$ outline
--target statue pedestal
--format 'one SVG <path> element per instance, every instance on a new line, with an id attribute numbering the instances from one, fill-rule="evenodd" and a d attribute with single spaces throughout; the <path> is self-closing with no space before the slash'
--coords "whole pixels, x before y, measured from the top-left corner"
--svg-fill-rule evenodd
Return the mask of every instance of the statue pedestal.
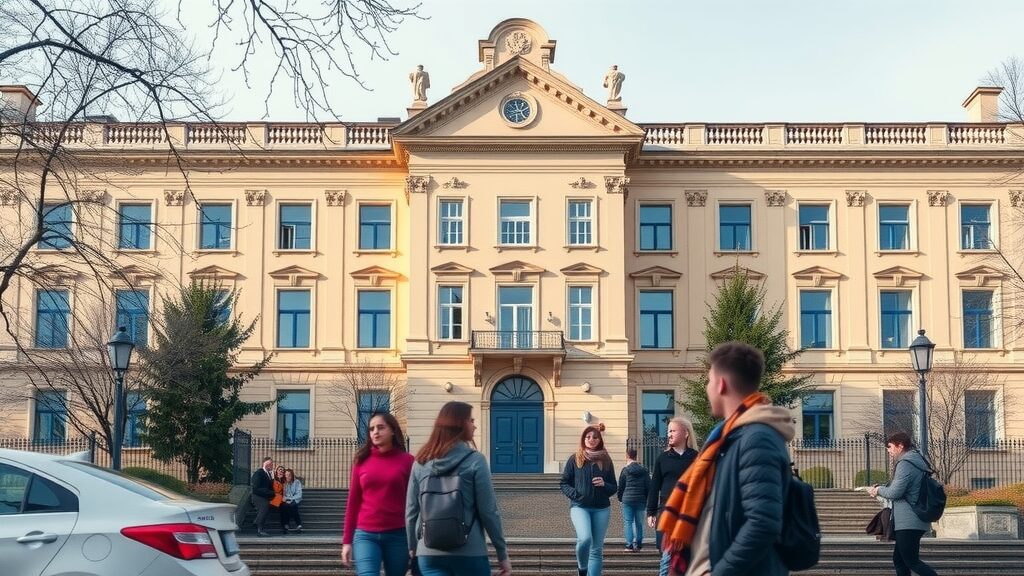
<path id="1" fill-rule="evenodd" d="M 427 101 L 420 101 L 418 100 L 413 102 L 411 106 L 407 108 L 407 114 L 409 118 L 414 116 L 424 110 L 428 107 Z"/>
<path id="2" fill-rule="evenodd" d="M 606 107 L 610 110 L 617 113 L 622 116 L 625 117 L 627 110 L 626 106 L 620 101 L 607 101 Z"/>

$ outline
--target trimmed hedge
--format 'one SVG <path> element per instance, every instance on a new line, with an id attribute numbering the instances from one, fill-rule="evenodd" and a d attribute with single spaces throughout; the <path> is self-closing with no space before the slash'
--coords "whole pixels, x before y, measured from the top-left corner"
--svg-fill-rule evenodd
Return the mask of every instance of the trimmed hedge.
<path id="1" fill-rule="evenodd" d="M 1020 483 L 1001 487 L 971 491 L 968 495 L 951 497 L 947 500 L 947 508 L 966 506 L 1016 506 L 1024 515 L 1024 483 Z"/>
<path id="2" fill-rule="evenodd" d="M 819 466 L 804 469 L 800 473 L 802 479 L 814 488 L 819 489 L 834 488 L 834 481 L 832 472 L 828 467 Z"/>
<path id="3" fill-rule="evenodd" d="M 854 487 L 867 486 L 877 484 L 881 485 L 886 484 L 889 480 L 887 472 L 882 470 L 872 469 L 870 483 L 868 480 L 868 471 L 865 469 L 859 471 L 855 474 L 854 483 Z"/>
<path id="4" fill-rule="evenodd" d="M 122 473 L 157 485 L 172 491 L 185 495 L 189 493 L 187 483 L 174 477 L 148 468 L 140 467 L 129 467 L 122 469 Z"/>

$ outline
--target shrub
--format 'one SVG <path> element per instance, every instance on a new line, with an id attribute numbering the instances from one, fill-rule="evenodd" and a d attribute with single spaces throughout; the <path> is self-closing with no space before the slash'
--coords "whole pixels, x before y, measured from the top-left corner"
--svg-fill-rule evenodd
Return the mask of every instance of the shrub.
<path id="1" fill-rule="evenodd" d="M 174 477 L 148 468 L 140 467 L 129 467 L 123 469 L 122 473 L 151 483 L 172 491 L 182 494 L 188 494 L 188 487 L 185 482 Z"/>
<path id="2" fill-rule="evenodd" d="M 972 491 L 964 495 L 950 497 L 947 503 L 947 507 L 977 506 L 1015 506 L 1024 515 L 1024 483 Z"/>
<path id="3" fill-rule="evenodd" d="M 200 483 L 187 485 L 190 493 L 200 495 L 223 496 L 227 495 L 230 491 L 232 486 L 231 483 L 225 482 L 204 482 Z"/>
<path id="4" fill-rule="evenodd" d="M 815 489 L 833 488 L 834 484 L 832 471 L 827 467 L 819 466 L 805 469 L 801 472 L 801 478 Z"/>
<path id="5" fill-rule="evenodd" d="M 889 480 L 887 472 L 883 470 L 873 469 L 872 468 L 870 482 L 868 479 L 868 471 L 866 469 L 858 471 L 855 475 L 854 482 L 854 487 L 864 486 L 868 486 L 876 484 L 886 484 Z"/>

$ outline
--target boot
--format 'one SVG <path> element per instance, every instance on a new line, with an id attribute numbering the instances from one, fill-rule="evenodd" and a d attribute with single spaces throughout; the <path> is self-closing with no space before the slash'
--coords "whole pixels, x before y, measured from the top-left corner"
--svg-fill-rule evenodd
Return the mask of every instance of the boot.
<path id="1" fill-rule="evenodd" d="M 578 569 L 578 575 L 581 576 L 587 576 L 587 569 L 585 568 L 583 569 Z"/>

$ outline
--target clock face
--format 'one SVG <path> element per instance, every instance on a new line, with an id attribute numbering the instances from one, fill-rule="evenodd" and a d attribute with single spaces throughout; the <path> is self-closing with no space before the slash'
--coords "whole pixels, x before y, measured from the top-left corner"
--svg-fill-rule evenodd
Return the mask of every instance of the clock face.
<path id="1" fill-rule="evenodd" d="M 502 113 L 505 119 L 514 124 L 521 124 L 527 121 L 531 115 L 531 105 L 525 98 L 512 98 L 506 101 L 502 109 Z"/>

